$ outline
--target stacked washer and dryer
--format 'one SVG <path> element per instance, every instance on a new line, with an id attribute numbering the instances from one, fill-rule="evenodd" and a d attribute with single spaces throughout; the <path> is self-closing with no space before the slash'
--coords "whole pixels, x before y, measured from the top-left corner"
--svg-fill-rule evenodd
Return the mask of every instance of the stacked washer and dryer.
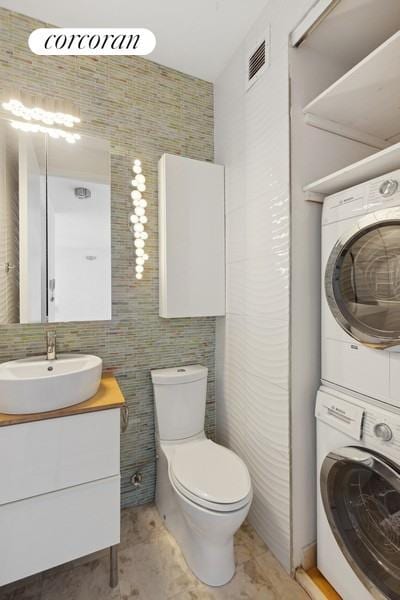
<path id="1" fill-rule="evenodd" d="M 318 492 L 318 568 L 345 600 L 400 600 L 400 169 L 324 199 L 322 222 L 322 384 L 316 400 Z"/>

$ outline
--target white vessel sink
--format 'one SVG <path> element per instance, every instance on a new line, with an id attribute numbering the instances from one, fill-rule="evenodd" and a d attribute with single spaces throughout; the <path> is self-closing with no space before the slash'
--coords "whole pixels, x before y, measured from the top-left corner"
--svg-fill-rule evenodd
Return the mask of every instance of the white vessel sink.
<path id="1" fill-rule="evenodd" d="M 21 414 L 37 413 L 55 410 L 82 402 L 93 396 L 99 388 L 102 371 L 102 361 L 99 357 L 91 355 L 69 354 L 59 354 L 56 360 L 50 361 L 41 356 L 7 362 L 0 365 L 0 413 Z"/>

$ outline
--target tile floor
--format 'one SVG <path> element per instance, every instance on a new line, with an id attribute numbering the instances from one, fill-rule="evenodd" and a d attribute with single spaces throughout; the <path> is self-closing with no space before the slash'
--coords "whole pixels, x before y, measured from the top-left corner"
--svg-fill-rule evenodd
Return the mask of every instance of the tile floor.
<path id="1" fill-rule="evenodd" d="M 122 512 L 121 543 L 119 553 L 119 586 L 113 590 L 108 586 L 109 570 L 108 552 L 104 551 L 56 568 L 23 581 L 0 588 L 0 600 L 309 600 L 308 596 L 284 571 L 249 524 L 245 523 L 236 535 L 237 572 L 232 581 L 221 588 L 210 588 L 199 582 L 188 569 L 178 546 L 162 524 L 154 505 L 148 505 L 136 508 L 126 509 Z"/>

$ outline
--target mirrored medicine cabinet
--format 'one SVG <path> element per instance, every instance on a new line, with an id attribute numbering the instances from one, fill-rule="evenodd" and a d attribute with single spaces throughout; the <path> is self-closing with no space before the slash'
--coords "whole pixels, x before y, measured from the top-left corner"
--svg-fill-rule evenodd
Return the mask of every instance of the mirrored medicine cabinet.
<path id="1" fill-rule="evenodd" d="M 0 324 L 107 320 L 111 319 L 111 227 L 110 150 L 108 142 L 83 135 L 74 143 L 68 143 L 65 139 L 49 137 L 48 133 L 20 131 L 13 128 L 10 121 L 1 118 L 0 123 Z"/>

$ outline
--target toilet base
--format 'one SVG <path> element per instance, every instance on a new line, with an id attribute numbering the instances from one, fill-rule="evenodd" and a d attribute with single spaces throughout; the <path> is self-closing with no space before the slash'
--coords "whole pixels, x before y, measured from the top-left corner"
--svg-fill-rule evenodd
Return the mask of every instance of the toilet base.
<path id="1" fill-rule="evenodd" d="M 250 502 L 240 509 L 232 512 L 215 512 L 197 505 L 183 496 L 171 483 L 168 470 L 168 459 L 163 449 L 159 446 L 158 451 L 156 492 L 156 506 L 166 526 L 179 545 L 189 567 L 199 580 L 210 586 L 220 586 L 229 582 L 235 574 L 235 566 L 233 536 L 242 524 L 248 513 L 250 506 Z"/>

